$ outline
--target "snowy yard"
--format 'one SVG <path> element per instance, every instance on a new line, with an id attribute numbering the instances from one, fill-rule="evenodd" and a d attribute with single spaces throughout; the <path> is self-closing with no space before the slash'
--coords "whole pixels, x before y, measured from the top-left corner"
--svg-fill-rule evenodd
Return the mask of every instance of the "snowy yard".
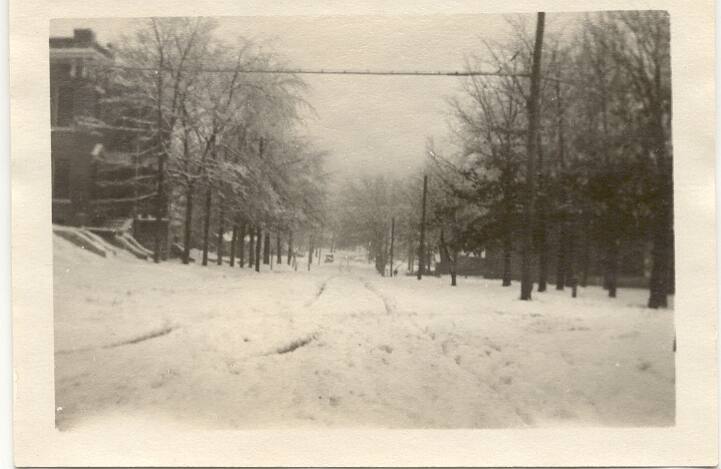
<path id="1" fill-rule="evenodd" d="M 503 289 L 498 281 L 460 278 L 456 289 L 449 286 L 448 278 L 380 278 L 365 264 L 341 268 L 338 263 L 316 266 L 305 272 L 305 258 L 297 273 L 284 266 L 258 274 L 246 268 L 183 266 L 173 261 L 156 265 L 121 254 L 105 259 L 82 250 L 55 235 L 55 365 L 57 424 L 63 430 L 112 421 L 165 422 L 203 428 L 358 427 L 413 428 L 482 428 L 577 425 L 627 426 L 672 425 L 674 420 L 673 310 L 645 310 L 646 292 L 622 289 L 617 300 L 608 300 L 600 288 L 583 289 L 574 301 L 566 291 L 535 294 L 533 303 L 517 301 L 518 287 Z"/>

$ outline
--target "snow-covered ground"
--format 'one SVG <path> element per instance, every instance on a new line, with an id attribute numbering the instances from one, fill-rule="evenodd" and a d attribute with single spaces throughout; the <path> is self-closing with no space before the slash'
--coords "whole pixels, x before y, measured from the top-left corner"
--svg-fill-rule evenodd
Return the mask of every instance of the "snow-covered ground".
<path id="1" fill-rule="evenodd" d="M 334 264 L 313 265 L 311 272 L 306 272 L 306 259 L 300 259 L 297 273 L 282 265 L 256 273 L 247 268 L 185 266 L 172 262 L 155 265 L 122 253 L 102 259 L 55 235 L 55 365 L 57 424 L 63 430 L 122 421 L 182 424 L 192 428 L 373 427 L 396 428 L 481 428 L 577 425 L 627 426 L 672 425 L 674 421 L 673 311 L 644 309 L 645 291 L 620 290 L 617 300 L 608 300 L 600 288 L 581 289 L 577 300 L 553 289 L 528 303 L 517 300 L 518 286 L 503 289 L 497 281 L 459 278 L 459 287 L 451 287 L 447 278 L 380 278 L 365 264 L 344 265 L 342 254 Z"/>

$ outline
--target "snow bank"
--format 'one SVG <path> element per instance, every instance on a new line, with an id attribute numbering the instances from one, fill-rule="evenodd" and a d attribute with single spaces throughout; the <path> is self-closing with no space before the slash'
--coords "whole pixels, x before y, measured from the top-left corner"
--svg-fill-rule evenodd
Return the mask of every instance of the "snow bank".
<path id="1" fill-rule="evenodd" d="M 97 236 L 82 228 L 60 226 L 55 224 L 53 227 L 53 233 L 69 241 L 82 249 L 103 257 L 106 257 L 109 252 L 115 253 L 113 251 L 109 251 L 105 243 L 97 239 Z"/>
<path id="2" fill-rule="evenodd" d="M 119 237 L 136 252 L 147 257 L 148 258 L 152 256 L 153 252 L 143 246 L 131 235 L 127 233 L 122 234 L 117 236 Z"/>

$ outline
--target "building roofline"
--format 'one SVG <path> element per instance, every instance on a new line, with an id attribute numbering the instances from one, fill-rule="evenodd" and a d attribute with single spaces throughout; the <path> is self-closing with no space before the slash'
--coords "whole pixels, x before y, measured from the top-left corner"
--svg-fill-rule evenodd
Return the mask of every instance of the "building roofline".
<path id="1" fill-rule="evenodd" d="M 95 41 L 95 35 L 92 30 L 76 29 L 74 32 L 74 36 L 58 36 L 49 38 L 49 46 L 51 50 L 58 50 L 69 49 L 73 50 L 82 49 L 92 49 L 96 51 L 107 58 L 113 58 L 113 53 L 109 48 L 101 45 Z"/>
<path id="2" fill-rule="evenodd" d="M 59 60 L 73 58 L 93 59 L 103 61 L 108 61 L 112 60 L 112 55 L 109 56 L 102 53 L 95 48 L 87 47 L 70 47 L 66 48 L 50 48 L 50 60 Z"/>

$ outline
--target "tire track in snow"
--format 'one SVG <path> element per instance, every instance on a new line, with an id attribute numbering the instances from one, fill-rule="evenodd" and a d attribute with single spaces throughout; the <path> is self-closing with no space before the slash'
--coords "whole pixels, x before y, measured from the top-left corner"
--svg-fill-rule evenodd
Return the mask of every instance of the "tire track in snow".
<path id="1" fill-rule="evenodd" d="M 180 327 L 177 326 L 167 326 L 161 329 L 148 332 L 139 336 L 113 343 L 100 346 L 88 347 L 73 349 L 59 350 L 54 353 L 58 355 L 64 355 L 89 351 L 103 349 L 110 349 L 122 346 L 135 344 L 149 340 L 167 335 Z"/>
<path id="2" fill-rule="evenodd" d="M 246 359 L 269 356 L 277 354 L 281 355 L 292 352 L 299 348 L 303 347 L 314 341 L 317 341 L 320 336 L 320 331 L 316 331 L 313 332 L 292 340 L 283 345 L 278 346 L 265 353 L 249 355 Z M 304 308 L 309 309 L 319 300 L 328 287 L 330 281 L 338 275 L 331 275 L 322 281 L 315 293 L 314 296 L 303 305 Z"/>
<path id="3" fill-rule="evenodd" d="M 518 423 L 527 426 L 532 426 L 534 422 L 532 416 L 513 403 L 506 392 L 499 387 L 496 383 L 488 383 L 485 378 L 463 364 L 455 357 L 451 358 L 448 354 L 448 346 L 450 342 L 457 346 L 455 339 L 461 337 L 454 334 L 448 334 L 444 341 L 427 327 L 421 326 L 413 316 L 413 312 L 408 314 L 397 315 L 398 318 L 402 317 L 421 334 L 430 339 L 430 343 L 436 344 L 439 351 L 437 358 L 444 361 L 449 361 L 453 363 L 458 371 L 471 377 L 474 381 L 478 383 L 479 390 L 489 391 L 493 393 L 499 401 L 506 403 L 515 416 L 519 419 Z M 367 280 L 362 278 L 359 278 L 364 287 L 382 300 L 388 314 L 395 313 L 399 310 L 395 301 L 382 293 Z M 490 340 L 487 340 L 489 346 L 498 353 L 503 349 Z"/>
<path id="4" fill-rule="evenodd" d="M 317 302 L 320 297 L 325 291 L 330 280 L 331 280 L 337 276 L 333 275 L 325 279 L 321 284 L 317 290 L 313 298 L 305 303 L 303 306 L 307 308 L 311 306 L 316 302 Z"/>
<path id="5" fill-rule="evenodd" d="M 358 278 L 363 284 L 365 288 L 371 292 L 376 296 L 382 300 L 386 313 L 391 314 L 397 312 L 397 306 L 394 300 L 388 297 L 380 292 L 368 281 L 362 278 Z"/>

